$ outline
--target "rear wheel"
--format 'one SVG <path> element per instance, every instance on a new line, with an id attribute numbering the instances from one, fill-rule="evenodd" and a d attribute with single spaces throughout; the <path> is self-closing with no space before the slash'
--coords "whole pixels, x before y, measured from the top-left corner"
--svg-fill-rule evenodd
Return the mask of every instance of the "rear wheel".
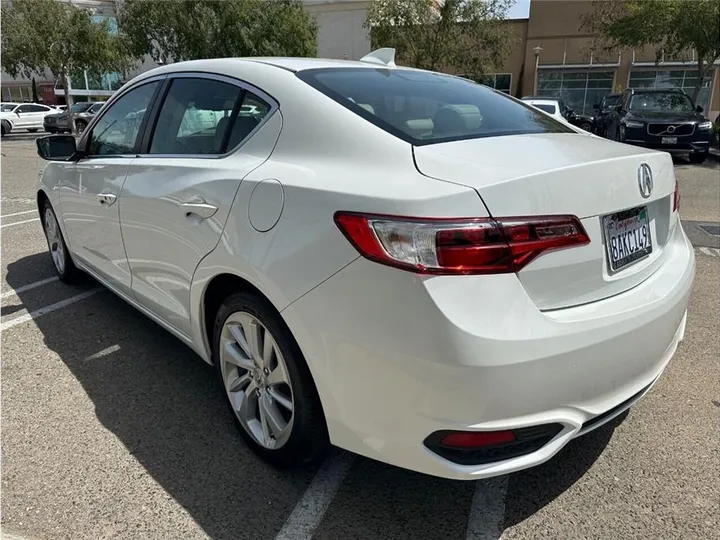
<path id="1" fill-rule="evenodd" d="M 3 121 L 0 125 L 1 136 L 3 136 L 3 137 L 10 131 L 6 123 L 4 122 Z"/>
<path id="2" fill-rule="evenodd" d="M 55 214 L 50 202 L 46 200 L 42 207 L 42 222 L 50 254 L 57 274 L 61 281 L 68 283 L 74 282 L 78 279 L 80 272 L 74 264 L 68 250 Z"/>
<path id="3" fill-rule="evenodd" d="M 274 465 L 286 467 L 298 466 L 314 462 L 322 457 L 329 444 L 327 430 L 320 401 L 310 373 L 300 350 L 280 316 L 264 298 L 248 292 L 233 294 L 224 301 L 219 310 L 214 324 L 213 359 L 236 426 L 247 443 L 256 454 Z"/>
<path id="4" fill-rule="evenodd" d="M 699 153 L 693 153 L 689 154 L 689 161 L 694 164 L 702 164 L 707 159 L 709 152 L 703 152 Z"/>

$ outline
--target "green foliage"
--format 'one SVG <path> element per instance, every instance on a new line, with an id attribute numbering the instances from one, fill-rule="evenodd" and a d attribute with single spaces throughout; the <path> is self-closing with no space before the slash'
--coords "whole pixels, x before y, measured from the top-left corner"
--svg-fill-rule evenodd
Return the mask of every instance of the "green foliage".
<path id="1" fill-rule="evenodd" d="M 447 70 L 478 78 L 488 72 L 501 66 L 514 40 L 503 20 L 514 0 L 447 0 L 440 2 L 433 0 L 372 0 L 369 6 L 365 27 L 370 30 L 373 48 L 392 47 L 396 49 L 397 60 L 404 65 L 432 70 Z"/>
<path id="2" fill-rule="evenodd" d="M 155 61 L 166 62 L 208 58 L 248 56 L 317 56 L 317 27 L 301 0 L 197 0 L 162 1 L 125 0 L 119 7 L 118 17 L 121 30 L 127 36 L 136 55 L 150 54 Z"/>
<path id="3" fill-rule="evenodd" d="M 126 53 L 121 37 L 111 35 L 107 21 L 100 23 L 93 22 L 88 11 L 69 3 L 52 0 L 14 0 L 2 4 L 2 68 L 12 76 L 43 74 L 48 67 L 56 77 L 60 77 L 85 70 L 98 76 L 105 72 L 122 71 L 130 67 L 132 60 Z"/>
<path id="4" fill-rule="evenodd" d="M 593 10 L 583 20 L 583 26 L 599 36 L 599 45 L 606 48 L 625 47 L 641 47 L 655 44 L 658 57 L 664 52 L 666 56 L 677 56 L 692 48 L 696 50 L 698 62 L 698 82 L 692 99 L 697 100 L 706 68 L 720 57 L 720 1 L 716 0 L 595 0 Z"/>

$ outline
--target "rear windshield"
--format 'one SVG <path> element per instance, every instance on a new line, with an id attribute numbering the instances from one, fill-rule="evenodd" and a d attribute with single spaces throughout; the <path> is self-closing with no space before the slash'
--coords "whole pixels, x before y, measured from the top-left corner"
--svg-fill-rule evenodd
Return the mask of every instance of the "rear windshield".
<path id="1" fill-rule="evenodd" d="M 603 107 L 612 107 L 618 104 L 620 96 L 621 95 L 617 95 L 615 96 L 608 96 L 604 97 L 602 103 Z"/>
<path id="2" fill-rule="evenodd" d="M 546 112 L 551 114 L 555 114 L 556 112 L 556 108 L 554 105 L 548 104 L 532 104 L 536 107 Z"/>
<path id="3" fill-rule="evenodd" d="M 628 109 L 634 111 L 665 111 L 692 112 L 694 108 L 690 99 L 686 94 L 677 92 L 654 92 L 652 93 L 637 93 L 632 96 Z"/>
<path id="4" fill-rule="evenodd" d="M 574 133 L 571 129 L 532 108 L 488 87 L 461 78 L 435 73 L 399 69 L 332 68 L 301 71 L 296 76 L 352 111 L 390 133 L 415 145 L 423 145 L 458 140 L 508 135 L 539 133 Z"/>

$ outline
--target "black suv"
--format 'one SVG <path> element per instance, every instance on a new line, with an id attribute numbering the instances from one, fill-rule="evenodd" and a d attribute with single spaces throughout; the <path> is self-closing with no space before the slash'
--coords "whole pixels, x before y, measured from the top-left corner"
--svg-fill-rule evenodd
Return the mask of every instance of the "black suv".
<path id="1" fill-rule="evenodd" d="M 687 153 L 691 162 L 702 163 L 708 156 L 712 132 L 712 123 L 702 115 L 702 106 L 695 107 L 690 97 L 680 89 L 626 89 L 617 106 L 608 116 L 606 123 L 605 136 L 618 141 L 666 151 L 673 153 Z"/>

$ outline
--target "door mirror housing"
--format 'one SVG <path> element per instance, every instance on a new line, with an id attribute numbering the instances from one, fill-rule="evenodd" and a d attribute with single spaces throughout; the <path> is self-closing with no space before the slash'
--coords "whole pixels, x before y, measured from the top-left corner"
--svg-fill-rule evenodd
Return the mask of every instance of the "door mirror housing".
<path id="1" fill-rule="evenodd" d="M 71 135 L 50 135 L 52 136 L 43 137 L 36 139 L 38 154 L 42 159 L 50 161 L 73 161 L 79 159 L 79 154 L 77 150 L 75 137 Z"/>
<path id="2" fill-rule="evenodd" d="M 703 107 L 699 105 L 697 105 L 696 108 L 696 112 L 701 113 L 704 111 Z"/>

